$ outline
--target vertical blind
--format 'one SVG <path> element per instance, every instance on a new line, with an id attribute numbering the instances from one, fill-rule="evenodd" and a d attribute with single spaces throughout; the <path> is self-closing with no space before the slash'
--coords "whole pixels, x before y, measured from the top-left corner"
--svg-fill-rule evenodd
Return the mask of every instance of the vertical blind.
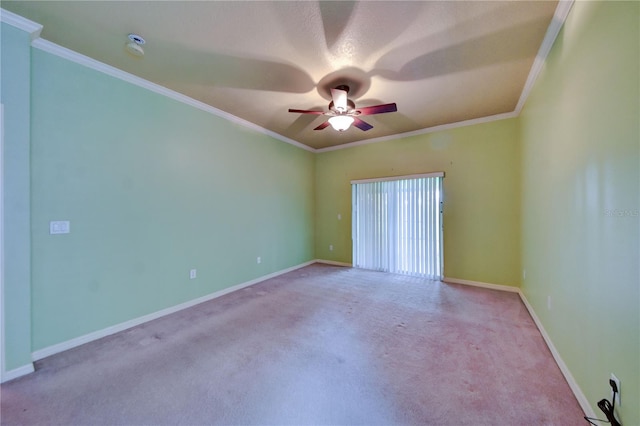
<path id="1" fill-rule="evenodd" d="M 442 279 L 442 220 L 441 201 L 443 172 L 421 175 L 416 175 L 399 178 L 387 179 L 352 181 L 352 212 L 353 263 L 355 267 L 438 279 Z"/>

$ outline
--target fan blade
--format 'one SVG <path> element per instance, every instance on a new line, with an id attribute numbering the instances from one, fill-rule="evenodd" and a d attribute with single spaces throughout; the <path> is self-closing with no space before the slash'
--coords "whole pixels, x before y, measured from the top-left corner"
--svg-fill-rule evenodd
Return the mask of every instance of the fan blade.
<path id="1" fill-rule="evenodd" d="M 329 126 L 330 123 L 327 121 L 325 122 L 313 129 L 314 130 L 321 130 Z"/>
<path id="2" fill-rule="evenodd" d="M 357 117 L 352 117 L 354 118 L 354 122 L 353 125 L 358 128 L 364 131 L 366 131 L 372 128 L 373 128 L 373 126 L 365 122 Z"/>
<path id="3" fill-rule="evenodd" d="M 393 112 L 397 112 L 397 107 L 395 103 L 390 103 L 388 104 L 383 104 L 379 105 L 360 108 L 356 110 L 360 112 L 360 115 L 368 115 L 384 113 Z"/>
<path id="4" fill-rule="evenodd" d="M 311 114 L 320 115 L 324 114 L 324 111 L 305 110 L 293 109 L 289 109 L 288 111 L 292 113 Z"/>
<path id="5" fill-rule="evenodd" d="M 339 89 L 331 89 L 331 91 L 334 107 L 339 111 L 347 111 L 347 91 Z"/>

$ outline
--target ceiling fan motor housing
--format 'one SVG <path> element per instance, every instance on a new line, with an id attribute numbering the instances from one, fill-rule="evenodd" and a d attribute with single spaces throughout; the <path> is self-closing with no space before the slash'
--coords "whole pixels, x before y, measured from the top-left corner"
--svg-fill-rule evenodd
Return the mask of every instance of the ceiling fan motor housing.
<path id="1" fill-rule="evenodd" d="M 355 103 L 349 99 L 347 99 L 347 111 L 351 111 L 355 110 Z M 328 108 L 329 108 L 329 110 L 340 113 L 340 111 L 336 109 L 333 101 L 331 101 Z"/>
<path id="2" fill-rule="evenodd" d="M 331 90 L 332 99 L 328 107 L 328 111 L 309 110 L 289 109 L 289 112 L 296 113 L 320 115 L 331 117 L 313 130 L 320 130 L 324 129 L 330 125 L 337 131 L 346 131 L 352 124 L 364 132 L 374 127 L 357 116 L 364 115 L 370 115 L 398 111 L 395 103 L 377 105 L 356 109 L 354 102 L 347 98 L 349 90 L 349 86 L 345 85 L 339 85 Z"/>

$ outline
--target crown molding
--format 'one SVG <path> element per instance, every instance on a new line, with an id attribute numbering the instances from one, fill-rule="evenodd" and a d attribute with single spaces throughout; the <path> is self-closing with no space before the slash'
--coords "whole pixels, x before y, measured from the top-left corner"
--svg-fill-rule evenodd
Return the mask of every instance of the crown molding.
<path id="1" fill-rule="evenodd" d="M 443 131 L 473 125 L 491 122 L 517 117 L 517 113 L 515 111 L 489 116 L 436 126 L 409 132 L 408 132 L 359 141 L 325 148 L 316 149 L 315 152 L 320 153 L 338 150 L 364 145 L 395 140 L 415 136 Z"/>
<path id="2" fill-rule="evenodd" d="M 0 8 L 0 21 L 7 24 L 24 31 L 30 34 L 32 41 L 40 37 L 43 26 L 39 24 L 7 10 Z"/>
<path id="3" fill-rule="evenodd" d="M 514 111 L 495 115 L 432 127 L 415 131 L 359 141 L 325 148 L 315 149 L 316 153 L 328 152 L 343 149 L 374 143 L 388 141 L 425 134 L 494 121 L 518 117 L 522 110 L 538 76 L 541 72 L 548 55 L 552 48 L 558 35 L 564 24 L 573 5 L 574 0 L 560 0 L 557 6 L 552 19 L 539 50 L 537 54 Z"/>
<path id="4" fill-rule="evenodd" d="M 231 122 L 269 136 L 302 149 L 313 152 L 313 148 L 262 127 L 224 111 L 145 79 L 129 73 L 84 55 L 41 38 L 32 41 L 32 47 L 52 54 L 127 82 L 138 86 L 185 104 L 225 119 Z"/>
<path id="5" fill-rule="evenodd" d="M 39 37 L 44 26 L 7 10 L 0 8 L 0 21 L 29 33 L 32 41 L 31 46 L 36 48 L 122 80 L 183 103 L 217 116 L 244 127 L 269 136 L 307 151 L 314 152 L 315 149 L 231 114 L 177 92 L 94 59 L 41 38 Z"/>
<path id="6" fill-rule="evenodd" d="M 547 57 L 551 50 L 559 33 L 562 28 L 573 5 L 574 0 L 560 0 L 556 8 L 555 12 L 533 64 L 526 81 L 515 109 L 516 115 L 519 115 L 522 110 L 538 76 L 542 70 L 546 61 Z"/>
<path id="7" fill-rule="evenodd" d="M 560 0 L 557 6 L 553 17 L 533 64 L 514 111 L 490 116 L 453 123 L 392 135 L 369 139 L 323 148 L 316 149 L 292 139 L 187 96 L 157 84 L 48 41 L 39 37 L 43 26 L 4 9 L 0 9 L 1 21 L 30 33 L 33 47 L 58 56 L 130 83 L 225 119 L 231 122 L 310 152 L 321 153 L 350 148 L 358 146 L 394 140 L 484 123 L 517 117 L 522 110 L 538 76 L 542 70 L 547 57 L 573 5 L 574 0 Z"/>

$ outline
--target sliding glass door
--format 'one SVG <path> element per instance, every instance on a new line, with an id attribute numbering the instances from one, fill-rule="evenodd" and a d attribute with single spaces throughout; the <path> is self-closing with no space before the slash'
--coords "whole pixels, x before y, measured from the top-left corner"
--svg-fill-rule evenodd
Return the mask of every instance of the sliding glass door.
<path id="1" fill-rule="evenodd" d="M 352 181 L 352 211 L 353 265 L 360 268 L 427 277 L 433 279 L 442 279 L 442 185 L 443 173 L 426 174 L 401 177 Z"/>

